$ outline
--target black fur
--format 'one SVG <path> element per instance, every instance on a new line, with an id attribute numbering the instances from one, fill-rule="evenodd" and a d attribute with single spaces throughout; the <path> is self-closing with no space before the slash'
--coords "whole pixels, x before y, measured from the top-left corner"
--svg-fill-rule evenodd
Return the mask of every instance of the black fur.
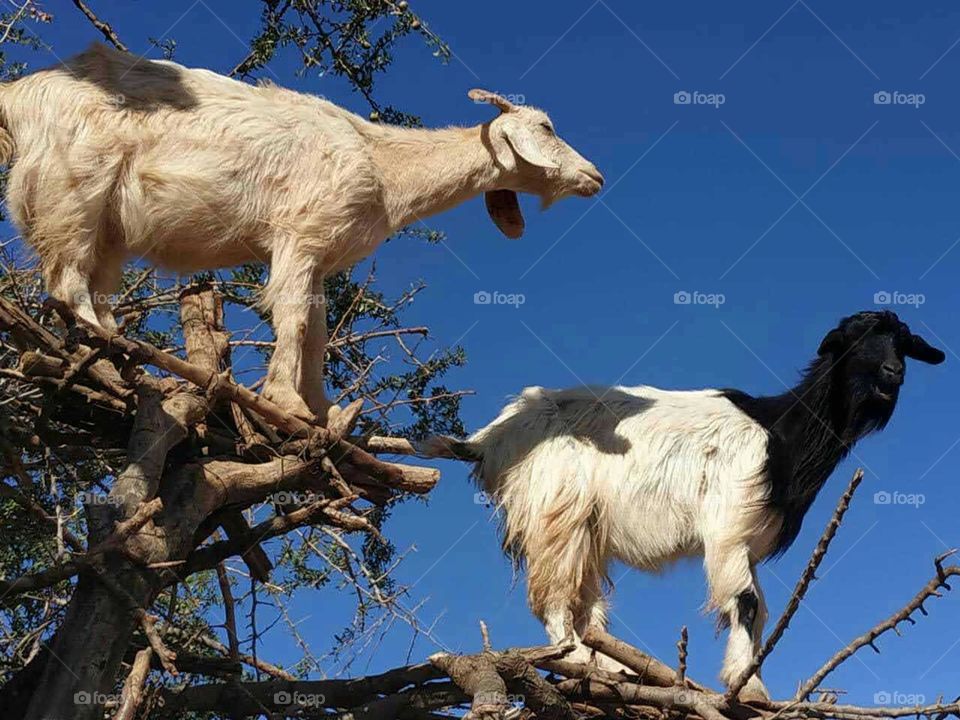
<path id="1" fill-rule="evenodd" d="M 745 590 L 739 594 L 737 598 L 738 610 L 738 623 L 751 633 L 759 611 L 759 599 L 756 593 L 752 590 Z"/>
<path id="2" fill-rule="evenodd" d="M 771 556 L 778 556 L 788 549 L 800 531 L 805 514 L 837 464 L 845 457 L 856 442 L 869 433 L 883 429 L 893 413 L 905 372 L 904 357 L 912 357 L 935 365 L 943 361 L 944 355 L 917 336 L 892 312 L 862 312 L 846 318 L 824 338 L 817 357 L 808 367 L 797 386 L 781 395 L 756 398 L 737 390 L 724 390 L 723 394 L 741 410 L 767 429 L 769 435 L 766 470 L 769 489 L 768 504 L 782 516 L 782 526 Z"/>

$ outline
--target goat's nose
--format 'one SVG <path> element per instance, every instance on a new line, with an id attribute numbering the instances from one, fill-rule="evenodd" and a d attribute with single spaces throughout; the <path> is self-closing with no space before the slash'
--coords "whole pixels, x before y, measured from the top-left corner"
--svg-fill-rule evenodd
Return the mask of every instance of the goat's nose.
<path id="1" fill-rule="evenodd" d="M 603 176 L 595 166 L 591 166 L 586 173 L 593 179 L 602 187 L 604 184 L 605 180 Z"/>
<path id="2" fill-rule="evenodd" d="M 903 381 L 904 375 L 904 365 L 901 363 L 897 363 L 885 362 L 880 368 L 882 377 L 888 381 L 900 383 Z"/>

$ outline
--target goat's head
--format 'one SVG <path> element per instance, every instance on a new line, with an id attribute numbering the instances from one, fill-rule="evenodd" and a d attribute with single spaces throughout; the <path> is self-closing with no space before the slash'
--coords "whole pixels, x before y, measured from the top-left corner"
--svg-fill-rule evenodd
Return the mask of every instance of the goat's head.
<path id="1" fill-rule="evenodd" d="M 831 358 L 834 376 L 833 387 L 843 395 L 849 419 L 854 423 L 854 434 L 859 436 L 874 429 L 882 428 L 891 417 L 905 376 L 905 359 L 910 358 L 931 364 L 940 364 L 945 358 L 944 353 L 928 344 L 922 337 L 913 333 L 892 311 L 864 311 L 845 318 L 823 338 L 818 355 Z"/>
<path id="2" fill-rule="evenodd" d="M 595 166 L 584 158 L 558 136 L 550 119 L 544 111 L 533 107 L 516 105 L 500 95 L 475 88 L 467 94 L 474 102 L 488 102 L 501 110 L 500 115 L 485 126 L 486 134 L 484 138 L 503 174 L 503 186 L 486 193 L 487 209 L 494 222 L 507 237 L 518 238 L 523 234 L 524 222 L 515 191 L 528 192 L 540 196 L 544 209 L 559 199 L 575 195 L 587 197 L 596 194 L 602 187 L 604 179 Z"/>

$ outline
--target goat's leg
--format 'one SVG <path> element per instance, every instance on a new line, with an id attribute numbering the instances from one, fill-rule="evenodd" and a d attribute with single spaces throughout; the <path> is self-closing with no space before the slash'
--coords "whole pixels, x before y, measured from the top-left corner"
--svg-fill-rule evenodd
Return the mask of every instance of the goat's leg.
<path id="1" fill-rule="evenodd" d="M 304 353 L 302 385 L 303 393 L 309 408 L 321 422 L 330 422 L 340 410 L 327 397 L 325 386 L 324 363 L 328 336 L 323 274 L 318 269 L 312 277 L 312 291 Z"/>
<path id="2" fill-rule="evenodd" d="M 95 326 L 101 325 L 93 304 L 93 295 L 91 285 L 91 274 L 82 266 L 70 265 L 49 273 L 46 282 L 50 295 L 64 303 L 79 318 Z"/>
<path id="3" fill-rule="evenodd" d="M 313 285 L 314 264 L 311 258 L 303 257 L 289 246 L 281 248 L 273 254 L 270 277 L 264 291 L 264 302 L 272 315 L 276 340 L 275 350 L 270 362 L 263 392 L 264 396 L 290 413 L 311 422 L 315 419 L 302 394 L 303 358 L 311 305 L 311 293 Z"/>
<path id="4" fill-rule="evenodd" d="M 711 592 L 711 604 L 718 609 L 721 624 L 729 625 L 729 636 L 721 675 L 721 679 L 728 687 L 738 680 L 748 669 L 759 648 L 766 616 L 766 607 L 747 548 L 743 546 L 715 545 L 708 544 L 705 550 L 705 565 Z M 769 700 L 769 695 L 757 672 L 750 677 L 740 694 L 740 699 L 744 701 L 755 699 Z"/>
<path id="5" fill-rule="evenodd" d="M 587 662 L 591 651 L 583 645 L 575 627 L 575 611 L 578 607 L 585 578 L 602 575 L 603 568 L 594 569 L 590 567 L 598 555 L 591 551 L 593 540 L 591 531 L 586 522 L 564 527 L 548 527 L 551 521 L 547 521 L 547 527 L 541 528 L 541 538 L 536 549 L 527 553 L 528 579 L 528 601 L 533 612 L 543 622 L 551 643 L 561 646 L 575 645 L 575 651 L 566 658 L 576 662 Z"/>
<path id="6" fill-rule="evenodd" d="M 93 272 L 90 284 L 92 305 L 100 325 L 109 330 L 114 331 L 118 328 L 111 304 L 114 295 L 120 287 L 122 275 L 122 256 L 119 250 L 114 254 L 110 254 L 100 258 L 100 262 Z"/>
<path id="7" fill-rule="evenodd" d="M 601 630 L 606 630 L 607 622 L 607 610 L 608 604 L 603 594 L 601 578 L 597 576 L 586 579 L 581 589 L 580 599 L 577 611 L 574 616 L 574 627 L 575 633 L 578 638 L 582 637 L 590 627 L 595 627 Z M 630 669 L 619 662 L 599 652 L 585 648 L 590 655 L 588 659 L 596 664 L 598 668 L 611 672 L 620 672 L 633 673 Z"/>

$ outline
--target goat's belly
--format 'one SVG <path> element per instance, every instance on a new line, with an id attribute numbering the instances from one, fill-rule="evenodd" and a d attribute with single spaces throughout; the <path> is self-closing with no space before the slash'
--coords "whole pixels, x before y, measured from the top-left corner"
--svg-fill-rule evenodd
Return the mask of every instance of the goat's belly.
<path id="1" fill-rule="evenodd" d="M 199 234 L 195 232 L 164 232 L 161 237 L 147 235 L 143 240 L 128 247 L 128 253 L 134 257 L 141 257 L 156 266 L 183 273 L 188 273 L 225 268 L 253 262 L 269 263 L 270 256 L 267 250 L 258 246 L 252 239 L 217 240 L 215 236 Z"/>
<path id="2" fill-rule="evenodd" d="M 675 499 L 655 498 L 644 501 L 624 503 L 611 510 L 609 521 L 610 533 L 608 539 L 611 553 L 623 562 L 640 569 L 656 571 L 681 558 L 702 555 L 703 545 L 692 521 L 692 509 Z"/>

